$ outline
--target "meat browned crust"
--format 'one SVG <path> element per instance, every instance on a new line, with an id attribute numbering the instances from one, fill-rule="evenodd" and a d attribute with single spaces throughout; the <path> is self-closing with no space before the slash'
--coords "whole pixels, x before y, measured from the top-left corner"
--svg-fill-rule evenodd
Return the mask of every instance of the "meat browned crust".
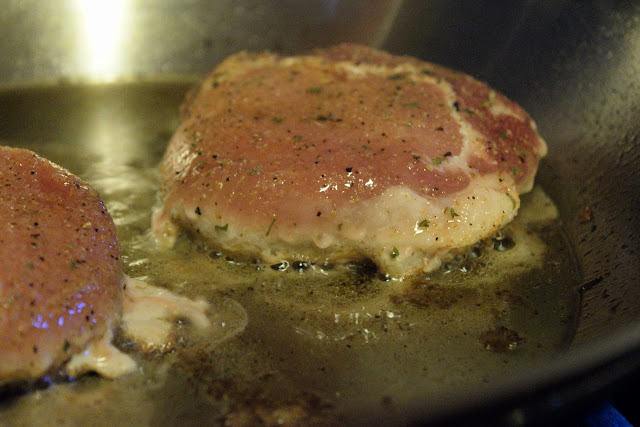
<path id="1" fill-rule="evenodd" d="M 529 115 L 515 103 L 470 76 L 410 57 L 397 56 L 367 47 L 344 44 L 301 56 L 285 57 L 267 52 L 256 54 L 241 53 L 228 58 L 213 71 L 183 106 L 183 121 L 170 142 L 160 167 L 164 205 L 154 214 L 154 231 L 159 240 L 171 246 L 178 226 L 189 228 L 225 249 L 257 255 L 266 260 L 297 259 L 316 261 L 370 257 L 381 270 L 396 276 L 435 269 L 447 253 L 487 237 L 513 219 L 519 207 L 519 193 L 531 190 L 539 159 L 546 154 L 546 146 Z"/>

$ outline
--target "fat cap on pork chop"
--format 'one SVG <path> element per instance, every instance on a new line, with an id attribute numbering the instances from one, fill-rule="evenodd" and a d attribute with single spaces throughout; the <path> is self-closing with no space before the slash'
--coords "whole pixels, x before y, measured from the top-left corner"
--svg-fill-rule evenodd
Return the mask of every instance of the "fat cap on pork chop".
<path id="1" fill-rule="evenodd" d="M 227 251 L 249 254 L 273 262 L 285 259 L 315 262 L 371 258 L 382 272 L 398 276 L 436 269 L 449 253 L 490 236 L 513 219 L 519 208 L 519 194 L 531 190 L 539 159 L 546 154 L 546 145 L 529 115 L 514 102 L 470 76 L 434 64 L 357 45 L 344 44 L 303 55 L 287 57 L 268 52 L 235 54 L 223 61 L 185 101 L 182 122 L 170 142 L 160 166 L 163 204 L 153 217 L 154 232 L 160 242 L 171 247 L 180 226 L 193 231 Z"/>

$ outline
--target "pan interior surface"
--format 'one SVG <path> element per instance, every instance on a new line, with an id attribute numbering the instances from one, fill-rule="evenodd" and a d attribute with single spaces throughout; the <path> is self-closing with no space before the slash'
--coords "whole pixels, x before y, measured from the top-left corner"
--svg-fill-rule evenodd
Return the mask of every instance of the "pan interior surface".
<path id="1" fill-rule="evenodd" d="M 0 137 L 4 144 L 29 148 L 78 174 L 100 191 L 119 231 L 126 274 L 191 297 L 204 297 L 213 304 L 209 315 L 218 325 L 214 333 L 199 334 L 179 324 L 180 346 L 170 354 L 143 354 L 127 341 L 117 343 L 140 361 L 141 373 L 110 381 L 88 376 L 69 383 L 60 378 L 50 378 L 52 386 L 27 392 L 4 391 L 0 421 L 10 423 L 19 420 L 39 424 L 54 418 L 65 422 L 113 420 L 112 409 L 116 405 L 123 420 L 137 423 L 252 419 L 268 423 L 274 420 L 335 422 L 354 421 L 364 407 L 375 408 L 390 420 L 401 421 L 404 410 L 415 406 L 414 395 L 421 395 L 426 409 L 451 401 L 461 390 L 492 388 L 500 380 L 556 357 L 570 346 L 579 312 L 579 271 L 561 222 L 554 218 L 554 206 L 545 205 L 552 213 L 545 217 L 544 193 L 538 188 L 524 200 L 520 218 L 501 235 L 466 252 L 438 272 L 401 281 L 380 277 L 370 265 L 333 266 L 298 263 L 267 265 L 254 261 L 233 259 L 185 235 L 173 251 L 156 249 L 149 233 L 149 217 L 157 201 L 158 186 L 155 168 L 178 121 L 178 107 L 185 93 L 197 82 L 189 79 L 93 85 L 55 85 L 6 90 L 0 93 Z"/>

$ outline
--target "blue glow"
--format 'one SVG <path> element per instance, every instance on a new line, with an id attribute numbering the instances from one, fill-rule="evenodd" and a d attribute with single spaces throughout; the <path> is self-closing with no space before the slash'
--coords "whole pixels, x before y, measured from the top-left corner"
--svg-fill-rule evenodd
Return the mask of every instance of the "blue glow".
<path id="1" fill-rule="evenodd" d="M 42 315 L 38 315 L 36 319 L 34 320 L 32 320 L 32 324 L 35 328 L 40 329 L 47 329 L 49 326 L 49 324 L 44 320 Z"/>

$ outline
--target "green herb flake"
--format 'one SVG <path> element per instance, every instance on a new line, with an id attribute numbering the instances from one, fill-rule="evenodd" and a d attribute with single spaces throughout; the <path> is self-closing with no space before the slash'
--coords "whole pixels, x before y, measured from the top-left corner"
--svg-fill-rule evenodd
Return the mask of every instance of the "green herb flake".
<path id="1" fill-rule="evenodd" d="M 520 169 L 517 167 L 511 167 L 510 170 L 513 175 L 519 175 L 520 173 Z"/>
<path id="2" fill-rule="evenodd" d="M 71 270 L 78 268 L 78 266 L 76 262 L 75 261 L 71 261 L 69 265 L 70 269 L 73 269 Z"/>
<path id="3" fill-rule="evenodd" d="M 443 163 L 444 162 L 444 158 L 440 157 L 436 157 L 432 159 L 432 164 L 435 165 L 439 165 Z"/>
<path id="4" fill-rule="evenodd" d="M 431 70 L 426 68 L 421 70 L 422 74 L 432 76 L 436 74 Z"/>
<path id="5" fill-rule="evenodd" d="M 517 203 L 513 196 L 509 193 L 505 193 L 507 197 L 511 200 L 512 204 L 512 208 L 515 209 L 517 205 Z"/>
<path id="6" fill-rule="evenodd" d="M 323 92 L 323 88 L 321 87 L 311 87 L 307 89 L 306 92 L 312 94 L 317 94 Z"/>
<path id="7" fill-rule="evenodd" d="M 506 139 L 508 135 L 507 134 L 504 130 L 500 129 L 498 133 L 500 138 L 502 139 Z"/>
<path id="8" fill-rule="evenodd" d="M 302 139 L 302 135 L 294 135 L 294 139 L 297 139 L 295 140 L 300 141 Z"/>
<path id="9" fill-rule="evenodd" d="M 399 80 L 404 78 L 404 74 L 400 73 L 397 73 L 389 75 L 388 79 L 393 80 Z"/>
<path id="10" fill-rule="evenodd" d="M 518 146 L 515 146 L 515 150 L 523 157 L 526 158 L 527 156 L 527 152 L 522 148 Z"/>
<path id="11" fill-rule="evenodd" d="M 343 226 L 342 222 L 341 224 L 340 222 L 337 226 L 338 231 L 341 231 Z"/>
<path id="12" fill-rule="evenodd" d="M 459 216 L 459 214 L 455 212 L 453 208 L 451 208 L 449 209 L 451 217 L 454 218 L 457 216 Z"/>
<path id="13" fill-rule="evenodd" d="M 7 298 L 7 299 L 4 305 L 5 309 L 6 308 L 10 307 L 18 296 L 15 294 L 14 294 Z"/>
<path id="14" fill-rule="evenodd" d="M 402 105 L 405 107 L 412 107 L 416 108 L 420 106 L 419 105 L 417 102 L 409 102 L 411 103 L 406 103 Z"/>
<path id="15" fill-rule="evenodd" d="M 272 121 L 275 124 L 279 124 L 283 122 L 284 118 L 280 117 L 274 117 L 273 116 Z"/>
<path id="16" fill-rule="evenodd" d="M 486 108 L 491 106 L 494 104 L 496 95 L 495 91 L 491 90 L 488 95 L 488 97 L 487 101 L 483 102 L 481 105 L 481 106 Z"/>
<path id="17" fill-rule="evenodd" d="M 34 268 L 34 264 L 30 262 L 26 264 L 26 268 L 30 270 L 33 270 Z"/>
<path id="18" fill-rule="evenodd" d="M 393 260 L 394 259 L 399 256 L 399 250 L 395 247 L 393 247 L 392 252 L 391 250 L 390 256 Z"/>
<path id="19" fill-rule="evenodd" d="M 266 232 L 265 236 L 269 236 L 269 235 L 276 220 L 276 218 L 273 218 Z"/>
<path id="20" fill-rule="evenodd" d="M 31 210 L 31 211 L 26 208 L 26 206 L 22 206 L 22 211 L 29 214 L 37 215 L 40 212 L 36 209 L 37 210 Z"/>
<path id="21" fill-rule="evenodd" d="M 64 342 L 63 346 L 63 350 L 64 352 L 68 352 L 70 348 L 70 344 L 68 340 L 65 339 Z"/>
<path id="22" fill-rule="evenodd" d="M 215 225 L 214 227 L 216 232 L 224 232 L 228 230 L 228 224 L 226 224 L 223 226 Z"/>
<path id="23" fill-rule="evenodd" d="M 261 165 L 257 165 L 255 168 L 248 171 L 247 175 L 254 175 L 259 174 L 261 169 Z"/>
<path id="24" fill-rule="evenodd" d="M 420 227 L 427 228 L 429 227 L 429 221 L 428 219 L 424 219 L 418 224 Z"/>
<path id="25" fill-rule="evenodd" d="M 335 121 L 335 120 L 332 113 L 327 114 L 329 115 L 317 115 L 316 120 L 319 121 L 328 121 L 330 122 Z"/>

